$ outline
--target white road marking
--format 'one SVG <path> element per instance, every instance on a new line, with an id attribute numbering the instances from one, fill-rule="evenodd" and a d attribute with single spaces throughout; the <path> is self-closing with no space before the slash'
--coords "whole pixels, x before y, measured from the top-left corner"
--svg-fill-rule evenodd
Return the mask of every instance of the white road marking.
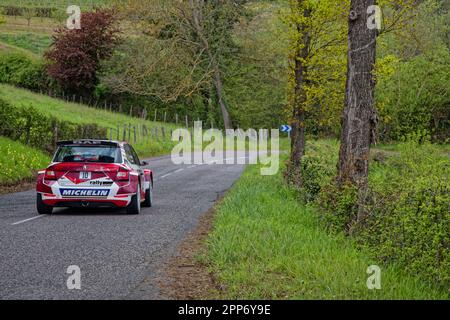
<path id="1" fill-rule="evenodd" d="M 168 176 L 172 175 L 172 172 L 169 173 L 164 175 L 159 178 L 162 179 Z"/>
<path id="2" fill-rule="evenodd" d="M 33 220 L 46 216 L 47 215 L 40 215 L 38 216 L 37 216 L 27 219 L 16 222 L 11 224 L 12 225 L 16 225 L 27 222 Z"/>
<path id="3" fill-rule="evenodd" d="M 183 171 L 185 169 L 179 169 L 173 172 L 174 173 L 175 173 Z"/>

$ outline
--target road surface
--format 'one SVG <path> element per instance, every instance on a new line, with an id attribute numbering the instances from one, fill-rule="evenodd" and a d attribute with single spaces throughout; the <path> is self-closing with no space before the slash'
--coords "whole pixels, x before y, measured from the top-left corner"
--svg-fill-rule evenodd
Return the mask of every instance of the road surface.
<path id="1" fill-rule="evenodd" d="M 186 235 L 195 228 L 199 217 L 211 207 L 219 196 L 233 185 L 242 173 L 244 165 L 173 165 L 169 156 L 149 160 L 155 175 L 154 208 L 142 208 L 141 214 L 136 216 L 125 215 L 123 210 L 111 209 L 94 210 L 72 209 L 56 209 L 52 215 L 38 216 L 35 209 L 35 194 L 34 190 L 0 196 L 0 299 L 159 299 L 164 297 L 160 295 L 156 280 L 167 258 L 176 253 L 176 248 Z M 72 265 L 80 266 L 81 274 L 81 290 L 68 290 L 67 285 L 67 268 Z"/>

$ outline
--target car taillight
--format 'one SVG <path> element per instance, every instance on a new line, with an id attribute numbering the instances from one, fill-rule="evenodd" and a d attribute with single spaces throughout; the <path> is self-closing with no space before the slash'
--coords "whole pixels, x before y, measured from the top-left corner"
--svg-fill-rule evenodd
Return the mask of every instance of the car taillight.
<path id="1" fill-rule="evenodd" d="M 129 171 L 122 171 L 122 170 L 118 172 L 116 177 L 118 181 L 125 181 L 129 180 Z"/>
<path id="2" fill-rule="evenodd" d="M 46 170 L 48 171 L 45 171 L 45 179 L 48 180 L 55 180 L 57 179 L 55 171 L 50 170 Z"/>

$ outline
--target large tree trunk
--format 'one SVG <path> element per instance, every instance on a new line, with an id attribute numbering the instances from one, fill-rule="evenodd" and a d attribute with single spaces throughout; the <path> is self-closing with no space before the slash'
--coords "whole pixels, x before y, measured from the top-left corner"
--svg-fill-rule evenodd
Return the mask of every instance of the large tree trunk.
<path id="1" fill-rule="evenodd" d="M 294 76 L 295 78 L 293 116 L 291 124 L 292 128 L 291 139 L 291 165 L 293 166 L 292 170 L 300 170 L 300 163 L 305 151 L 305 114 L 304 105 L 306 101 L 306 94 L 303 87 L 306 81 L 307 72 L 307 68 L 304 63 L 305 59 L 308 57 L 310 46 L 310 37 L 309 32 L 304 29 L 304 26 L 299 24 L 296 31 L 304 36 L 300 39 L 302 47 L 298 44 L 296 45 L 297 49 L 294 55 L 295 62 L 294 65 Z M 305 9 L 303 13 L 305 17 L 309 17 L 311 13 L 309 9 Z M 298 0 L 296 5 L 301 6 L 304 0 Z"/>
<path id="2" fill-rule="evenodd" d="M 360 202 L 358 220 L 363 217 L 361 202 L 367 190 L 367 185 L 370 145 L 374 138 L 376 123 L 376 112 L 374 108 L 374 97 L 375 81 L 373 72 L 375 63 L 377 29 L 371 30 L 367 27 L 368 16 L 367 11 L 368 7 L 375 4 L 376 0 L 351 0 L 351 6 L 349 20 L 348 43 L 348 61 L 345 106 L 342 117 L 342 123 L 341 142 L 338 166 L 339 170 L 338 179 L 339 185 L 350 183 L 358 187 Z"/>

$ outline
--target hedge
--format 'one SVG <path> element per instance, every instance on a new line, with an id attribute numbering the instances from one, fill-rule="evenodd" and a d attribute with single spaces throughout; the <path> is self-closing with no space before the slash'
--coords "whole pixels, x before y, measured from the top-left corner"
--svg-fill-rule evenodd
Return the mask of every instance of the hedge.
<path id="1" fill-rule="evenodd" d="M 302 186 L 298 188 L 300 200 L 313 203 L 321 208 L 322 219 L 331 232 L 346 232 L 361 246 L 369 250 L 374 258 L 385 263 L 393 263 L 403 267 L 406 271 L 419 276 L 426 281 L 445 288 L 450 288 L 450 159 L 444 147 L 426 142 L 419 144 L 419 136 L 408 141 L 391 146 L 386 150 L 379 150 L 372 152 L 369 176 L 369 187 L 366 197 L 365 206 L 366 218 L 357 222 L 357 190 L 351 186 L 338 187 L 335 182 L 337 158 L 339 143 L 330 141 L 319 141 L 309 144 L 303 162 L 301 177 Z M 289 180 L 292 181 L 292 174 L 287 172 Z"/>
<path id="2" fill-rule="evenodd" d="M 72 123 L 67 121 L 62 121 L 54 117 L 44 115 L 32 107 L 15 108 L 6 102 L 0 99 L 0 135 L 12 139 L 48 152 L 53 152 L 57 141 L 83 138 L 92 138 L 105 139 L 107 135 L 107 130 L 98 126 L 97 124 L 89 124 L 85 125 Z"/>
<path id="3" fill-rule="evenodd" d="M 0 54 L 0 82 L 17 86 L 36 91 L 41 90 L 46 90 L 52 87 L 52 80 L 47 74 L 44 62 L 41 60 L 33 59 L 21 53 L 8 53 L 4 54 Z"/>

